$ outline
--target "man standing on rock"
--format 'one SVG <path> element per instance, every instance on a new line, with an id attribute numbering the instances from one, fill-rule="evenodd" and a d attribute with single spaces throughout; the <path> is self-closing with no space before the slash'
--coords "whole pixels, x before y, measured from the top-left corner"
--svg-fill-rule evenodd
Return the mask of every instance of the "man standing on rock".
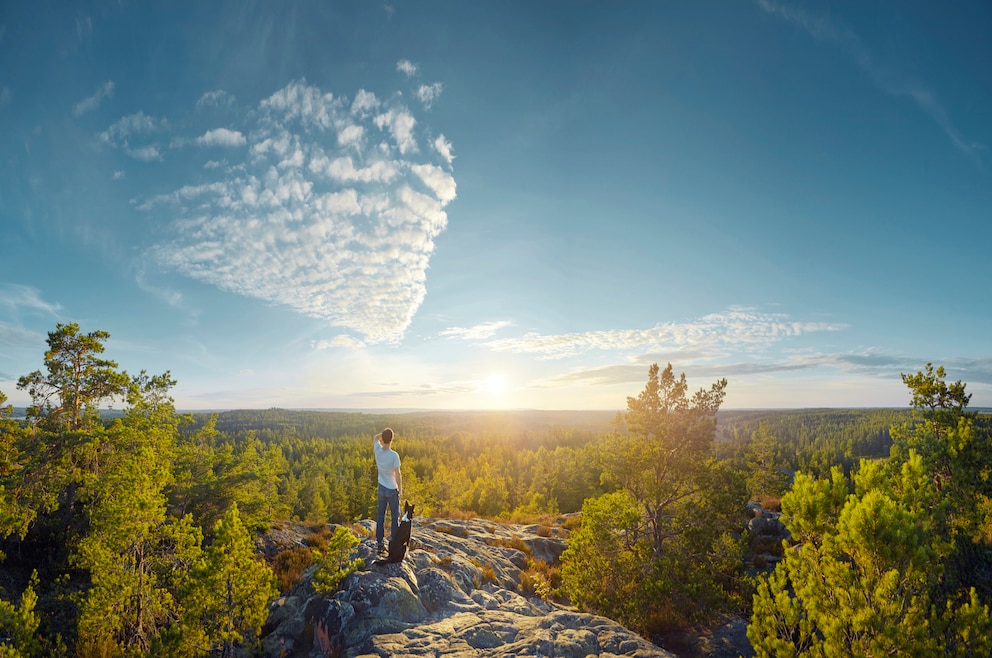
<path id="1" fill-rule="evenodd" d="M 391 519 L 391 530 L 390 537 L 394 536 L 397 530 L 399 519 L 399 504 L 402 488 L 402 481 L 399 455 L 391 447 L 394 434 L 390 428 L 386 428 L 374 438 L 374 451 L 378 474 L 378 499 L 376 526 L 377 552 L 385 551 L 384 540 L 384 526 L 386 507 L 389 507 Z"/>

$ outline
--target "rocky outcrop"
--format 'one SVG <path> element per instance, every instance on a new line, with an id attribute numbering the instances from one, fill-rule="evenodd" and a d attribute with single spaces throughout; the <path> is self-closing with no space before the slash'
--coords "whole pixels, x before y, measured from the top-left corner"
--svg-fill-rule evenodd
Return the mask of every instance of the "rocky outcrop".
<path id="1" fill-rule="evenodd" d="M 368 656 L 556 656 L 564 658 L 595 656 L 667 657 L 672 655 L 611 620 L 521 593 L 521 575 L 538 564 L 556 562 L 566 546 L 562 527 L 508 525 L 479 520 L 415 519 L 410 548 L 405 559 L 399 564 L 374 564 L 373 523 L 365 521 L 354 528 L 364 538 L 354 553 L 365 560 L 366 566 L 347 577 L 333 595 L 317 595 L 307 574 L 290 593 L 273 603 L 261 641 L 266 657 Z M 262 541 L 263 551 L 270 555 L 281 547 L 306 546 L 306 538 L 289 526 L 274 528 Z"/>
<path id="2" fill-rule="evenodd" d="M 783 552 L 783 541 L 791 540 L 791 534 L 781 520 L 781 512 L 771 510 L 763 508 L 760 503 L 752 501 L 747 504 L 747 510 L 749 519 L 747 528 L 749 545 L 748 566 L 752 573 L 773 569 L 776 564 L 782 560 Z"/>

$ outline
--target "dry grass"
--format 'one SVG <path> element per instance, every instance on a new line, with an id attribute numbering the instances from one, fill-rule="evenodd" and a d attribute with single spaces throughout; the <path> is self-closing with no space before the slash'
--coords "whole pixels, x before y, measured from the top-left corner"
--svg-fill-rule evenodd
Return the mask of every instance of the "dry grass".
<path id="1" fill-rule="evenodd" d="M 289 593 L 302 579 L 303 574 L 314 562 L 312 549 L 304 547 L 296 547 L 279 553 L 274 557 L 271 566 L 277 578 L 280 593 L 284 595 Z"/>
<path id="2" fill-rule="evenodd" d="M 519 591 L 525 596 L 537 596 L 545 600 L 551 600 L 556 589 L 561 585 L 560 571 L 559 567 L 553 566 L 542 560 L 530 557 L 527 562 L 528 566 L 526 570 L 522 571 L 520 576 Z"/>
<path id="3" fill-rule="evenodd" d="M 326 551 L 328 542 L 333 534 L 330 527 L 326 524 L 305 524 L 312 532 L 302 539 L 305 546 L 315 548 L 321 552 Z"/>
<path id="4" fill-rule="evenodd" d="M 515 549 L 529 555 L 533 554 L 530 548 L 518 535 L 514 535 L 509 539 L 495 539 L 492 543 L 492 545 Z"/>
<path id="5" fill-rule="evenodd" d="M 757 501 L 764 509 L 778 512 L 781 511 L 781 498 L 777 496 L 765 495 L 757 496 Z"/>
<path id="6" fill-rule="evenodd" d="M 489 564 L 480 566 L 480 569 L 483 583 L 491 583 L 495 584 L 497 581 L 497 575 L 495 571 Z"/>

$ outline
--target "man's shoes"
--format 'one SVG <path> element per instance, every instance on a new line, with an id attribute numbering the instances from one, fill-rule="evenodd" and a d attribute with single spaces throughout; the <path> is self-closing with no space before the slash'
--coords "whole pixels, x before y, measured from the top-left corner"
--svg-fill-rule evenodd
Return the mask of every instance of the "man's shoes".
<path id="1" fill-rule="evenodd" d="M 377 553 L 384 553 L 386 550 L 385 545 L 382 543 L 377 543 Z"/>

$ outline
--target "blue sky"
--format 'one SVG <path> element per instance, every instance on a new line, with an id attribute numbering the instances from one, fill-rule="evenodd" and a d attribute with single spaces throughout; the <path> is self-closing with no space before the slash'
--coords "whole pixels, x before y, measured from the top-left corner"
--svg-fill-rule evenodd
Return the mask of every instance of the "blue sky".
<path id="1" fill-rule="evenodd" d="M 992 7 L 986 2 L 454 2 L 114 2 L 3 3 L 0 13 L 0 389 L 17 405 L 27 401 L 16 378 L 42 366 L 46 335 L 61 321 L 110 332 L 106 355 L 130 372 L 173 373 L 178 408 L 483 408 L 620 409 L 643 388 L 650 363 L 671 363 L 695 389 L 728 378 L 726 408 L 908 406 L 909 396 L 899 377 L 932 362 L 968 384 L 973 406 L 992 406 L 992 367 L 989 251 L 992 210 Z"/>

